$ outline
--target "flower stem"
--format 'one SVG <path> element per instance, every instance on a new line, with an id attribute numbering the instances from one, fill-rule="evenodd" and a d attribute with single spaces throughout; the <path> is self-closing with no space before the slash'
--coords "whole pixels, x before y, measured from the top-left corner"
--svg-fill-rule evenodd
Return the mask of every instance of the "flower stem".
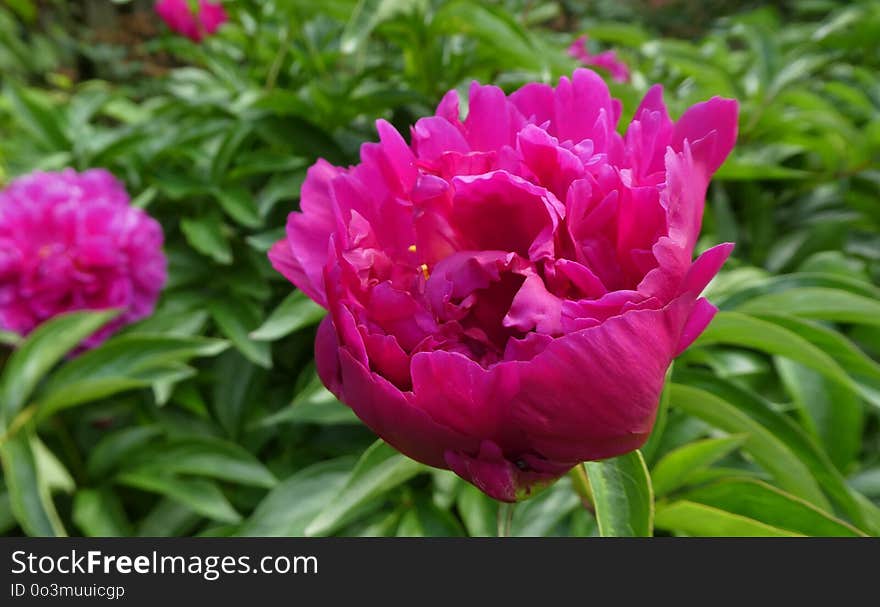
<path id="1" fill-rule="evenodd" d="M 516 503 L 500 503 L 499 505 L 497 517 L 498 531 L 498 537 L 509 537 L 511 531 L 513 514 Z"/>
<path id="2" fill-rule="evenodd" d="M 569 472 L 572 479 L 574 490 L 579 496 L 584 507 L 591 512 L 595 512 L 592 490 L 589 479 L 587 475 L 586 470 L 583 464 L 579 464 Z"/>

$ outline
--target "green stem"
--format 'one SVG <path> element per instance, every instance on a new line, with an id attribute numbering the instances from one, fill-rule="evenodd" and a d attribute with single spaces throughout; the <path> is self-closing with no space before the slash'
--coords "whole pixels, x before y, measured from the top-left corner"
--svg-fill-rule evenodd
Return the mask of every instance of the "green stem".
<path id="1" fill-rule="evenodd" d="M 0 447 L 8 441 L 12 439 L 15 435 L 19 431 L 33 418 L 37 411 L 37 407 L 35 405 L 31 405 L 21 410 L 11 422 L 4 434 L 0 435 Z"/>
<path id="2" fill-rule="evenodd" d="M 514 509 L 516 504 L 514 503 L 500 503 L 499 505 L 497 517 L 498 531 L 498 537 L 510 537 Z"/>
<path id="3" fill-rule="evenodd" d="M 292 33 L 290 24 L 285 25 L 284 34 L 277 52 L 270 67 L 266 82 L 264 87 L 266 91 L 272 91 L 275 86 L 286 56 L 292 42 Z"/>
<path id="4" fill-rule="evenodd" d="M 579 464 L 569 472 L 572 479 L 574 490 L 579 496 L 584 507 L 591 512 L 595 513 L 595 509 L 592 488 L 584 466 L 583 464 Z"/>

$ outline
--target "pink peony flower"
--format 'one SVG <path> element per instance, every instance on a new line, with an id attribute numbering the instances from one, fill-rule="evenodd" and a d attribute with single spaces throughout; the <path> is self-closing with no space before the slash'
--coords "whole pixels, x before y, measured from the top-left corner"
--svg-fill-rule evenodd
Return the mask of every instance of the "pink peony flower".
<path id="1" fill-rule="evenodd" d="M 614 81 L 622 83 L 629 82 L 630 78 L 630 72 L 628 67 L 625 62 L 618 58 L 615 51 L 611 50 L 601 52 L 595 55 L 591 54 L 587 48 L 587 36 L 582 36 L 578 38 L 569 46 L 568 51 L 569 56 L 579 60 L 583 65 L 599 67 L 608 71 L 611 75 Z"/>
<path id="2" fill-rule="evenodd" d="M 155 10 L 168 26 L 172 30 L 189 38 L 195 42 L 201 42 L 205 36 L 213 35 L 221 25 L 228 21 L 228 17 L 221 3 L 207 0 L 198 0 L 197 5 L 191 4 L 189 0 L 158 0 L 155 5 Z"/>
<path id="3" fill-rule="evenodd" d="M 735 144 L 738 107 L 736 101 L 716 98 L 692 107 L 676 122 L 670 120 L 658 85 L 648 92 L 623 138 L 615 130 L 622 108 L 596 73 L 582 68 L 555 86 L 530 83 L 508 97 L 496 86 L 471 85 L 467 119 L 460 120 L 458 95 L 453 90 L 442 99 L 435 116 L 420 119 L 412 129 L 409 146 L 388 122 L 377 121 L 380 142 L 363 144 L 359 165 L 344 169 L 320 160 L 310 169 L 302 189 L 301 210 L 289 215 L 286 236 L 268 254 L 275 268 L 329 312 L 317 331 L 316 360 L 321 380 L 377 434 L 405 454 L 428 465 L 451 469 L 495 499 L 513 501 L 528 496 L 534 486 L 550 483 L 579 462 L 613 457 L 641 447 L 652 429 L 667 367 L 708 325 L 717 309 L 698 296 L 732 251 L 732 244 L 717 245 L 692 262 L 709 180 Z"/>
<path id="4" fill-rule="evenodd" d="M 166 260 L 162 250 L 163 235 L 160 225 L 143 211 L 129 206 L 129 199 L 121 183 L 105 170 L 95 169 L 79 173 L 68 169 L 57 173 L 37 172 L 14 180 L 0 194 L 0 327 L 25 335 L 42 322 L 64 312 L 85 309 L 123 308 L 121 315 L 84 341 L 83 347 L 95 347 L 122 326 L 150 315 L 166 278 Z"/>

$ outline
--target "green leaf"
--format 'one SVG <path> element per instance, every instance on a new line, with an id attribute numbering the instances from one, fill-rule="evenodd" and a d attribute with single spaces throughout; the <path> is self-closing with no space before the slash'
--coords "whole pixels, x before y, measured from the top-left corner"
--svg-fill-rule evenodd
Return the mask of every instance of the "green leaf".
<path id="1" fill-rule="evenodd" d="M 821 507 L 828 507 L 828 502 L 806 465 L 789 449 L 787 445 L 759 423 L 727 401 L 709 392 L 687 385 L 671 384 L 671 405 L 730 433 L 747 435 L 742 447 L 752 455 L 757 462 L 775 477 L 781 486 L 791 492 Z"/>
<path id="2" fill-rule="evenodd" d="M 864 413 L 862 405 L 856 393 L 826 380 L 820 375 L 809 369 L 785 359 L 777 359 L 776 364 L 779 375 L 788 392 L 798 407 L 803 425 L 811 429 L 839 470 L 846 472 L 857 457 L 861 447 L 864 424 Z"/>
<path id="3" fill-rule="evenodd" d="M 216 215 L 206 215 L 196 219 L 185 218 L 180 221 L 180 227 L 187 241 L 196 251 L 211 258 L 219 264 L 228 265 L 233 262 L 232 250 L 225 232 L 225 227 Z"/>
<path id="4" fill-rule="evenodd" d="M 23 341 L 21 336 L 16 333 L 11 332 L 3 330 L 0 330 L 0 345 L 6 345 L 16 347 Z"/>
<path id="5" fill-rule="evenodd" d="M 216 188 L 212 190 L 214 196 L 228 216 L 244 227 L 254 228 L 260 226 L 263 219 L 259 216 L 256 204 L 251 194 L 245 188 L 230 187 L 225 188 Z"/>
<path id="6" fill-rule="evenodd" d="M 178 477 L 158 471 L 139 470 L 122 473 L 116 478 L 119 483 L 142 490 L 159 494 L 181 503 L 197 513 L 214 520 L 227 523 L 236 523 L 240 521 L 241 517 L 232 506 L 217 485 L 210 481 L 198 478 L 184 478 Z"/>
<path id="7" fill-rule="evenodd" d="M 248 359 L 261 367 L 268 368 L 272 366 L 271 351 L 269 343 L 253 340 L 249 335 L 250 331 L 260 322 L 259 312 L 247 302 L 239 298 L 229 297 L 222 299 L 215 299 L 208 304 L 212 317 L 224 335 L 231 340 L 238 351 Z"/>
<path id="8" fill-rule="evenodd" d="M 212 181 L 217 182 L 222 181 L 228 172 L 232 162 L 240 153 L 241 147 L 253 131 L 253 123 L 245 121 L 236 123 L 233 128 L 229 128 L 212 160 L 210 172 Z"/>
<path id="9" fill-rule="evenodd" d="M 126 470 L 141 473 L 154 472 L 163 472 L 172 474 L 204 476 L 226 481 L 259 487 L 272 488 L 277 484 L 277 479 L 261 462 L 248 451 L 237 444 L 209 437 L 189 437 L 177 439 L 169 443 L 159 444 L 130 456 L 126 464 Z"/>
<path id="10" fill-rule="evenodd" d="M 401 537 L 457 537 L 465 534 L 458 520 L 449 511 L 442 509 L 427 499 L 419 497 L 414 504 L 405 511 L 398 526 L 396 536 Z"/>
<path id="11" fill-rule="evenodd" d="M 93 479 L 101 479 L 107 476 L 121 465 L 133 453 L 160 435 L 162 431 L 158 425 L 143 425 L 123 428 L 108 434 L 99 441 L 90 452 L 87 463 L 87 473 Z"/>
<path id="12" fill-rule="evenodd" d="M 10 531 L 18 526 L 16 519 L 12 511 L 9 492 L 4 490 L 0 490 L 0 534 L 6 535 Z"/>
<path id="13" fill-rule="evenodd" d="M 73 521 L 86 537 L 125 537 L 131 535 L 131 527 L 126 517 L 123 506 L 118 496 L 111 490 L 107 488 L 101 489 L 83 489 L 77 492 L 73 505 Z"/>
<path id="14" fill-rule="evenodd" d="M 663 457 L 651 471 L 651 477 L 655 495 L 660 496 L 667 494 L 687 484 L 694 475 L 704 470 L 740 446 L 746 438 L 741 435 L 736 435 L 721 438 L 705 439 L 687 444 L 672 451 Z"/>
<path id="15" fill-rule="evenodd" d="M 14 109 L 14 115 L 43 145 L 45 150 L 56 151 L 69 150 L 70 142 L 65 134 L 61 120 L 63 113 L 50 106 L 43 95 L 37 96 L 36 92 L 24 89 L 10 81 L 7 85 L 5 91 Z"/>
<path id="16" fill-rule="evenodd" d="M 683 498 L 688 501 L 699 503 L 753 519 L 777 528 L 809 536 L 851 537 L 864 536 L 862 532 L 825 511 L 799 498 L 758 480 L 737 479 L 735 480 L 723 480 L 688 492 Z"/>
<path id="17" fill-rule="evenodd" d="M 470 537 L 494 537 L 497 532 L 497 513 L 499 504 L 474 486 L 468 483 L 463 486 L 456 497 L 456 506 Z"/>
<path id="18" fill-rule="evenodd" d="M 341 36 L 340 43 L 340 51 L 347 54 L 355 52 L 363 43 L 377 25 L 392 18 L 398 14 L 409 11 L 421 4 L 421 0 L 359 0 Z"/>
<path id="19" fill-rule="evenodd" d="M 34 449 L 34 436 L 27 432 L 20 432 L 4 442 L 0 448 L 0 456 L 13 514 L 25 533 L 31 536 L 66 536 L 65 531 L 51 498 L 49 486 L 38 464 Z"/>
<path id="20" fill-rule="evenodd" d="M 753 298 L 739 307 L 741 311 L 756 314 L 773 314 L 783 310 L 788 314 L 805 318 L 838 322 L 880 326 L 880 301 L 838 289 L 804 287 L 792 289 L 779 293 L 773 293 Z"/>
<path id="21" fill-rule="evenodd" d="M 257 370 L 255 366 L 241 355 L 236 349 L 225 353 L 214 361 L 213 370 L 214 376 L 212 388 L 212 405 L 213 411 L 221 426 L 231 438 L 238 437 L 246 411 L 252 382 Z"/>
<path id="22" fill-rule="evenodd" d="M 510 535 L 518 537 L 542 537 L 550 535 L 559 524 L 574 511 L 583 507 L 580 499 L 573 489 L 571 479 L 567 477 L 561 477 L 553 486 L 522 502 L 517 504 L 513 513 Z"/>
<path id="23" fill-rule="evenodd" d="M 677 501 L 670 504 L 657 504 L 656 522 L 657 528 L 692 536 L 725 537 L 794 537 L 802 535 L 797 533 L 774 527 L 747 517 L 702 504 L 686 501 Z"/>
<path id="24" fill-rule="evenodd" d="M 250 334 L 251 339 L 262 341 L 273 341 L 281 338 L 300 329 L 314 325 L 321 321 L 326 315 L 326 310 L 318 304 L 309 299 L 303 292 L 297 290 L 284 299 L 259 328 Z"/>
<path id="25" fill-rule="evenodd" d="M 342 403 L 330 392 L 324 386 L 317 374 L 312 373 L 311 379 L 298 393 L 290 405 L 260 420 L 258 427 L 273 427 L 282 423 L 310 423 L 322 425 L 350 424 L 360 422 L 351 409 Z"/>
<path id="26" fill-rule="evenodd" d="M 880 365 L 864 353 L 851 341 L 841 333 L 816 322 L 780 314 L 761 315 L 766 320 L 782 326 L 806 339 L 834 359 L 854 379 L 859 394 L 875 407 L 880 408 Z"/>
<path id="27" fill-rule="evenodd" d="M 720 411 L 719 423 L 713 425 L 731 432 L 747 432 L 746 428 L 753 424 L 757 425 L 761 432 L 769 432 L 795 456 L 794 472 L 806 466 L 834 502 L 836 506 L 859 527 L 871 533 L 880 533 L 880 509 L 848 487 L 843 477 L 825 453 L 807 433 L 791 419 L 773 408 L 766 400 L 732 383 L 705 373 L 690 372 L 680 374 L 676 381 L 684 382 L 700 391 L 707 392 L 736 409 L 750 420 L 742 423 L 737 420 L 726 420 L 725 410 Z M 704 405 L 693 409 L 691 413 L 710 423 L 718 416 L 712 415 L 711 406 Z M 780 473 L 784 475 L 785 462 L 763 467 L 773 474 L 776 467 L 781 468 Z M 780 482 L 781 488 L 812 501 L 807 495 L 802 495 Z M 763 457 L 773 458 L 772 450 L 762 450 Z M 826 503 L 813 502 L 827 511 Z M 752 450 L 751 455 L 757 460 L 756 452 Z"/>
<path id="28" fill-rule="evenodd" d="M 164 497 L 147 514 L 140 522 L 136 531 L 137 537 L 178 537 L 192 531 L 198 524 L 203 519 L 191 509 L 181 503 Z"/>
<path id="29" fill-rule="evenodd" d="M 751 281 L 747 282 L 745 286 L 724 296 L 712 299 L 721 310 L 729 310 L 736 309 L 757 297 L 770 294 L 783 293 L 792 289 L 817 287 L 842 290 L 867 297 L 880 298 L 880 289 L 864 281 L 837 274 L 821 272 L 800 272 L 791 274 L 759 278 L 756 285 Z M 743 268 L 733 272 L 753 272 L 754 268 Z M 780 310 L 774 310 L 772 314 L 780 313 Z M 784 307 L 781 311 L 786 312 Z"/>
<path id="30" fill-rule="evenodd" d="M 306 528 L 306 535 L 311 536 L 328 535 L 343 525 L 354 511 L 361 506 L 405 482 L 423 470 L 423 466 L 401 454 L 379 439 L 369 447 L 362 456 L 344 486 L 327 508 L 322 511 Z"/>
<path id="31" fill-rule="evenodd" d="M 811 174 L 807 171 L 761 162 L 760 158 L 737 157 L 733 156 L 726 161 L 713 177 L 722 181 L 780 180 L 804 179 Z"/>
<path id="32" fill-rule="evenodd" d="M 0 377 L 0 430 L 3 430 L 24 405 L 39 381 L 69 352 L 106 323 L 118 314 L 118 309 L 99 312 L 76 312 L 59 315 L 38 327 L 9 358 Z"/>
<path id="33" fill-rule="evenodd" d="M 639 450 L 628 454 L 599 462 L 586 462 L 585 466 L 592 490 L 597 521 L 601 535 L 607 537 L 651 537 L 653 530 L 654 505 L 650 478 L 643 458 Z"/>
<path id="34" fill-rule="evenodd" d="M 723 344 L 755 349 L 768 353 L 787 357 L 821 373 L 830 379 L 847 388 L 855 388 L 855 384 L 842 368 L 826 353 L 796 333 L 775 324 L 736 312 L 718 312 L 712 322 L 694 344 L 696 346 Z"/>
<path id="35" fill-rule="evenodd" d="M 38 418 L 45 418 L 61 409 L 105 397 L 126 390 L 148 386 L 160 380 L 177 377 L 183 369 L 179 366 L 181 362 L 197 356 L 213 356 L 224 350 L 228 344 L 221 340 L 193 337 L 182 337 L 130 334 L 113 338 L 100 347 L 85 353 L 64 365 L 50 377 L 43 389 L 37 394 Z"/>
<path id="36" fill-rule="evenodd" d="M 56 492 L 72 493 L 75 489 L 76 483 L 64 465 L 52 451 L 46 447 L 34 432 L 31 436 L 31 447 L 39 473 L 41 481 L 47 488 L 50 494 Z"/>
<path id="37" fill-rule="evenodd" d="M 447 3 L 436 13 L 432 22 L 432 26 L 444 33 L 468 36 L 477 39 L 486 50 L 495 54 L 495 60 L 508 66 L 523 69 L 542 70 L 545 66 L 545 62 L 550 57 L 549 53 L 541 53 L 535 47 L 536 40 L 508 13 L 499 7 L 476 3 L 458 1 Z M 560 60 L 567 60 L 560 52 Z"/>
<path id="38" fill-rule="evenodd" d="M 345 457 L 318 463 L 303 469 L 279 484 L 261 501 L 252 514 L 239 528 L 236 535 L 255 537 L 296 537 L 304 535 L 307 525 L 326 508 L 343 487 L 355 464 L 354 458 Z"/>

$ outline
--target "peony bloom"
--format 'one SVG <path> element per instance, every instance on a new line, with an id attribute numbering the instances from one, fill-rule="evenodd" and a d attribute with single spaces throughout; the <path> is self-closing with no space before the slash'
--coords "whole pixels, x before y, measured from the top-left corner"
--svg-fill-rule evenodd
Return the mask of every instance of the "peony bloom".
<path id="1" fill-rule="evenodd" d="M 460 120 L 458 95 L 452 90 L 442 100 L 435 115 L 420 119 L 412 129 L 409 145 L 388 122 L 377 121 L 380 142 L 363 144 L 360 165 L 340 169 L 320 159 L 309 171 L 302 189 L 301 210 L 288 216 L 287 237 L 274 245 L 269 255 L 274 267 L 330 313 L 317 330 L 316 361 L 322 381 L 376 433 L 405 454 L 428 465 L 450 469 L 496 499 L 513 502 L 563 474 L 579 462 L 613 457 L 641 447 L 652 429 L 667 367 L 710 323 L 716 308 L 698 296 L 732 251 L 731 243 L 714 247 L 692 262 L 709 179 L 733 147 L 737 129 L 737 102 L 718 98 L 691 107 L 676 123 L 668 117 L 659 85 L 648 92 L 623 138 L 615 130 L 622 109 L 597 73 L 582 68 L 555 86 L 530 83 L 508 97 L 496 86 L 471 85 L 467 119 Z"/>
<path id="2" fill-rule="evenodd" d="M 56 173 L 37 172 L 14 180 L 0 194 L 0 327 L 24 335 L 44 321 L 64 312 L 85 309 L 123 308 L 123 312 L 114 320 L 86 340 L 82 347 L 95 347 L 121 326 L 150 315 L 166 278 L 166 260 L 162 250 L 163 235 L 160 225 L 143 211 L 129 206 L 129 199 L 121 183 L 105 170 L 95 169 L 79 173 L 69 169 Z"/>
<path id="3" fill-rule="evenodd" d="M 569 46 L 568 51 L 569 56 L 579 60 L 583 65 L 599 67 L 608 71 L 611 75 L 614 81 L 622 83 L 629 82 L 630 78 L 630 74 L 629 69 L 625 62 L 618 58 L 615 51 L 612 50 L 604 51 L 595 55 L 591 54 L 587 48 L 587 36 L 582 36 L 578 38 Z"/>
<path id="4" fill-rule="evenodd" d="M 201 42 L 204 37 L 213 34 L 229 19 L 221 3 L 207 0 L 198 0 L 197 5 L 189 0 L 158 0 L 155 5 L 155 9 L 159 16 L 163 19 L 170 29 L 189 38 L 195 42 Z"/>

